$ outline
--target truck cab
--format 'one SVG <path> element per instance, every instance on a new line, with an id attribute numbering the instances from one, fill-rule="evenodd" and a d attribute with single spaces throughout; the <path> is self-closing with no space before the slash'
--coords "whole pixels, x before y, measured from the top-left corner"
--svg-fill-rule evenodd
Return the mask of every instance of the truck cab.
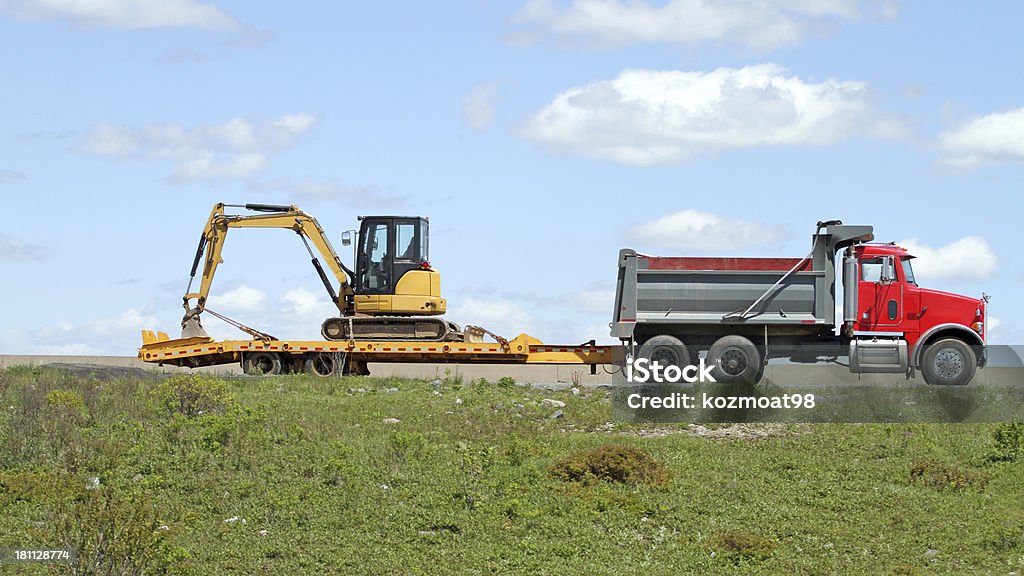
<path id="1" fill-rule="evenodd" d="M 919 286 L 913 271 L 913 255 L 903 248 L 894 244 L 860 244 L 849 247 L 847 258 L 857 265 L 844 267 L 844 273 L 856 277 L 844 279 L 844 290 L 855 290 L 856 298 L 846 298 L 845 306 L 855 308 L 856 316 L 847 313 L 845 331 L 854 341 L 851 347 L 851 362 L 855 363 L 867 348 L 859 343 L 886 341 L 905 342 L 908 366 L 922 370 L 927 380 L 934 383 L 964 384 L 970 381 L 976 367 L 985 365 L 985 345 L 986 297 L 974 298 Z"/>

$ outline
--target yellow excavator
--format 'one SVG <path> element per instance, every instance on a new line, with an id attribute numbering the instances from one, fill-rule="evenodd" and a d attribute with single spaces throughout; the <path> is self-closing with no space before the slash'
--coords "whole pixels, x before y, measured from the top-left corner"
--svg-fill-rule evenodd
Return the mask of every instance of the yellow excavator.
<path id="1" fill-rule="evenodd" d="M 206 336 L 198 317 L 204 312 L 216 269 L 223 262 L 222 252 L 228 231 L 233 228 L 276 228 L 293 230 L 301 239 L 321 280 L 341 315 L 324 320 L 321 332 L 327 340 L 401 340 L 462 341 L 465 336 L 456 324 L 434 317 L 446 313 L 446 302 L 440 291 L 440 274 L 429 265 L 429 221 L 422 217 L 396 216 L 361 216 L 353 271 L 343 264 L 315 218 L 292 205 L 247 204 L 241 205 L 219 203 L 214 205 L 200 238 L 184 299 L 185 316 L 182 321 L 182 337 Z M 336 289 L 313 248 L 320 254 L 339 285 Z M 192 287 L 201 262 L 203 266 L 198 292 L 192 292 Z M 228 319 L 224 319 L 255 336 L 267 336 Z M 225 208 L 243 208 L 252 214 L 228 214 Z M 343 245 L 348 246 L 354 242 L 349 231 L 342 236 Z"/>

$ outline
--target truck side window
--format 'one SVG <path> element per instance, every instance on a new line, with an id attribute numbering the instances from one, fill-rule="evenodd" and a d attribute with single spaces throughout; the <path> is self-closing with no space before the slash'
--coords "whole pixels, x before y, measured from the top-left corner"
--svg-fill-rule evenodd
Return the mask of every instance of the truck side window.
<path id="1" fill-rule="evenodd" d="M 866 282 L 880 282 L 881 278 L 882 264 L 882 258 L 869 258 L 861 261 L 860 270 L 861 268 L 861 281 Z"/>
<path id="2" fill-rule="evenodd" d="M 911 263 L 911 258 L 907 257 L 901 258 L 903 274 L 906 282 L 913 285 L 917 286 L 916 280 L 913 271 Z"/>

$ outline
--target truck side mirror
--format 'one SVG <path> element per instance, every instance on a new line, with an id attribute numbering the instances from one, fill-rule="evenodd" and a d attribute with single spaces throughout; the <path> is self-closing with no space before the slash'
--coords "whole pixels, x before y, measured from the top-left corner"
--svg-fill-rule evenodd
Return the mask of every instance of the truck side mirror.
<path id="1" fill-rule="evenodd" d="M 342 239 L 342 245 L 346 247 L 352 245 L 353 236 L 351 231 L 346 231 L 342 233 L 341 241 Z"/>
<path id="2" fill-rule="evenodd" d="M 881 284 L 889 284 L 895 282 L 894 261 L 893 256 L 887 256 L 883 258 L 880 279 Z"/>

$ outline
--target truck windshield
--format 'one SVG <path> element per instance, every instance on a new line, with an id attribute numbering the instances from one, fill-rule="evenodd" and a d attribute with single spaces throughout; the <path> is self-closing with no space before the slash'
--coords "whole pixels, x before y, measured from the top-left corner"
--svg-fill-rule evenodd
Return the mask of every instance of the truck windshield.
<path id="1" fill-rule="evenodd" d="M 906 282 L 917 286 L 911 263 L 911 258 L 906 257 L 901 259 L 902 263 L 902 268 L 905 279 Z"/>

